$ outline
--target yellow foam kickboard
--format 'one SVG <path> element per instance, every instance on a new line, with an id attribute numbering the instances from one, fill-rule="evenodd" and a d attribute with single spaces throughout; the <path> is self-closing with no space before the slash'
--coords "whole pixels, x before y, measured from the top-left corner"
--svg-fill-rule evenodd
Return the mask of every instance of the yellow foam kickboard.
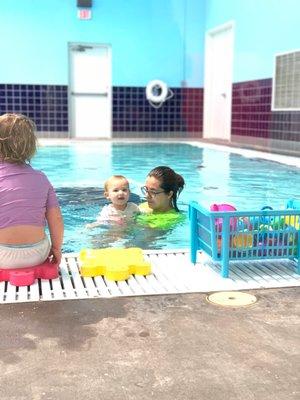
<path id="1" fill-rule="evenodd" d="M 119 281 L 128 279 L 131 274 L 142 275 L 147 275 L 151 273 L 151 264 L 144 261 L 142 249 L 138 248 L 129 248 L 125 249 L 119 248 L 106 248 L 102 249 L 85 249 L 81 250 L 79 255 L 81 276 L 86 277 L 91 277 L 103 275 L 109 280 Z"/>
<path id="2" fill-rule="evenodd" d="M 286 225 L 290 225 L 294 227 L 294 228 L 298 230 L 299 228 L 300 230 L 300 217 L 294 216 L 286 216 L 284 219 L 284 221 Z"/>

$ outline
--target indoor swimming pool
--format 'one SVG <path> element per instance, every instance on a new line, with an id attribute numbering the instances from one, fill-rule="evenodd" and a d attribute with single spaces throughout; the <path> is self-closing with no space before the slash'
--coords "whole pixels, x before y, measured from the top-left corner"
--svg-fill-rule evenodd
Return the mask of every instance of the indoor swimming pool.
<path id="1" fill-rule="evenodd" d="M 183 249 L 189 247 L 189 225 L 187 215 L 188 204 L 192 199 L 208 206 L 213 203 L 230 203 L 240 210 L 256 210 L 267 205 L 277 208 L 283 208 L 288 198 L 299 198 L 300 176 L 299 168 L 260 158 L 245 156 L 231 152 L 183 143 L 131 143 L 98 141 L 96 142 L 77 142 L 59 146 L 55 145 L 40 147 L 38 153 L 32 161 L 33 166 L 45 172 L 55 188 L 62 208 L 65 224 L 64 252 L 77 252 L 82 248 L 96 248 L 112 246 L 136 246 L 146 249 Z M 104 181 L 113 174 L 123 174 L 129 179 L 132 194 L 130 199 L 137 203 L 144 201 L 140 189 L 143 185 L 147 174 L 152 168 L 159 165 L 168 165 L 185 178 L 186 185 L 178 201 L 179 209 L 186 214 L 185 221 L 168 230 L 150 228 L 133 223 L 125 227 L 85 229 L 85 225 L 94 221 L 100 209 L 107 202 L 102 193 Z"/>

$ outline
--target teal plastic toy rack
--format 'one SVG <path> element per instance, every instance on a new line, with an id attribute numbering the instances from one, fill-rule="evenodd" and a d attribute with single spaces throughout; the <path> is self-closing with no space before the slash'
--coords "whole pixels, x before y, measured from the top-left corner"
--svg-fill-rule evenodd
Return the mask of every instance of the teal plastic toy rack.
<path id="1" fill-rule="evenodd" d="M 191 239 L 191 260 L 194 265 L 197 261 L 197 252 L 201 250 L 208 254 L 213 260 L 221 263 L 221 275 L 227 278 L 229 274 L 229 265 L 230 261 L 268 259 L 291 259 L 295 261 L 296 270 L 300 275 L 300 201 L 289 200 L 287 204 L 288 209 L 282 210 L 272 210 L 267 209 L 259 211 L 209 211 L 196 202 L 190 202 L 189 208 Z"/>

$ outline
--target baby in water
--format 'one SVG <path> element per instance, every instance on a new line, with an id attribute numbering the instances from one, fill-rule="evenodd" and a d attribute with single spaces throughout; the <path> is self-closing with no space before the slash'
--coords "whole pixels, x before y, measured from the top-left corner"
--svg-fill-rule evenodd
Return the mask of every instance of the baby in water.
<path id="1" fill-rule="evenodd" d="M 105 190 L 104 195 L 111 203 L 104 206 L 98 215 L 96 221 L 92 223 L 86 225 L 87 228 L 93 228 L 105 224 L 113 224 L 122 225 L 133 218 L 137 214 L 139 213 L 139 207 L 134 203 L 128 202 L 130 193 L 129 183 L 126 177 L 119 175 L 113 175 L 105 182 L 104 189 Z"/>

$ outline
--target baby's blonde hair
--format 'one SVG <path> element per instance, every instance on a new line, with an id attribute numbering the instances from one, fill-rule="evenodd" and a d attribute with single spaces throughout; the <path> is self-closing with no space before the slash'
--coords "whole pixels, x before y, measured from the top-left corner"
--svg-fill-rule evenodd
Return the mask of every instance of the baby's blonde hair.
<path id="1" fill-rule="evenodd" d="M 0 116 L 0 160 L 8 162 L 21 164 L 27 161 L 29 162 L 36 152 L 36 145 L 37 139 L 35 135 L 36 127 L 33 121 L 24 115 L 18 114 L 8 113 Z"/>
<path id="2" fill-rule="evenodd" d="M 108 192 L 109 188 L 109 186 L 114 182 L 112 181 L 119 180 L 125 180 L 129 187 L 129 183 L 126 177 L 121 175 L 114 175 L 112 176 L 106 180 L 104 184 L 104 188 L 105 192 Z"/>

